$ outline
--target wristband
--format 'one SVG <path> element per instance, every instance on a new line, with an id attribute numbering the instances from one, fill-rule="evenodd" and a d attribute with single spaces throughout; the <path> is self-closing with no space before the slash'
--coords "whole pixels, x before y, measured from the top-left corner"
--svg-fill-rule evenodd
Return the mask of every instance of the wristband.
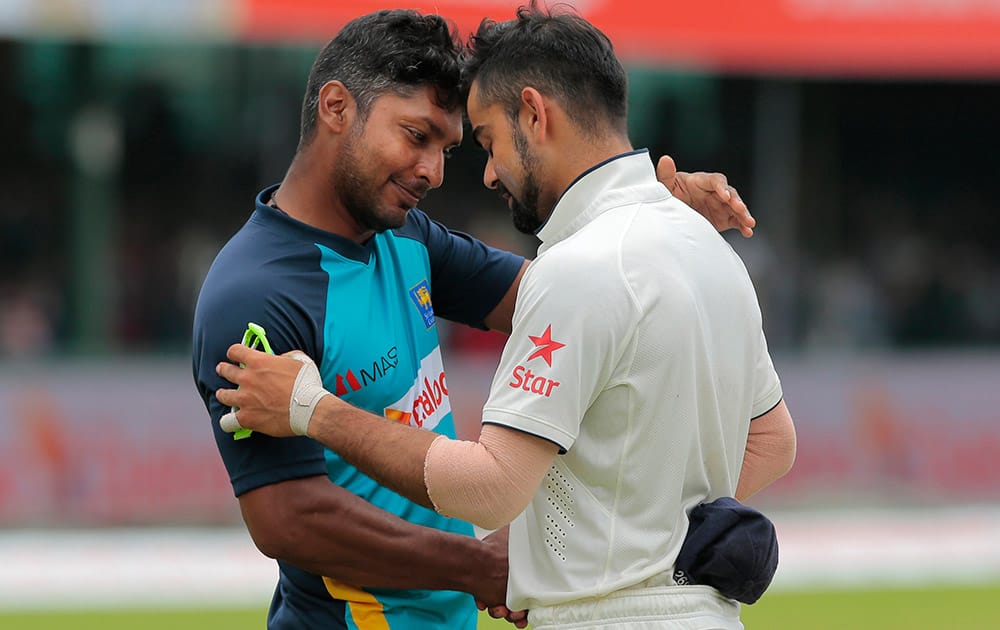
<path id="1" fill-rule="evenodd" d="M 317 367 L 311 358 L 300 352 L 289 355 L 303 364 L 298 373 L 292 391 L 289 406 L 289 424 L 293 433 L 302 436 L 307 434 L 308 427 L 316 407 L 321 399 L 331 393 L 323 388 L 322 381 Z"/>

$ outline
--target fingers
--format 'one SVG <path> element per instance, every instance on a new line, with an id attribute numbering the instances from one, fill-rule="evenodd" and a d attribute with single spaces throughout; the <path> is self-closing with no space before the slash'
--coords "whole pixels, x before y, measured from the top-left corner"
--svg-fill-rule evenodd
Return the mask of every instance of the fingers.
<path id="1" fill-rule="evenodd" d="M 728 202 L 730 198 L 730 190 L 735 190 L 733 187 L 729 186 L 727 177 L 721 173 L 711 173 L 706 174 L 709 179 L 709 184 L 716 193 L 723 201 Z"/>
<path id="2" fill-rule="evenodd" d="M 507 615 L 511 613 L 511 612 L 506 606 L 502 605 L 493 606 L 488 609 L 488 613 L 492 618 L 497 619 L 501 619 L 506 618 Z"/>
<path id="3" fill-rule="evenodd" d="M 502 605 L 487 606 L 483 600 L 476 599 L 476 605 L 479 610 L 486 610 L 491 617 L 495 619 L 504 619 L 518 628 L 525 628 L 528 624 L 528 610 L 511 611 L 506 605 Z"/>
<path id="4" fill-rule="evenodd" d="M 752 237 L 756 221 L 735 187 L 727 184 L 725 176 L 721 174 L 714 174 L 714 192 L 726 207 L 730 214 L 729 224 L 739 230 L 744 237 Z"/>
<path id="5" fill-rule="evenodd" d="M 223 415 L 220 420 L 220 426 L 225 433 L 233 433 L 244 428 L 240 425 L 235 412 L 230 412 Z"/>
<path id="6" fill-rule="evenodd" d="M 527 624 L 528 610 L 522 610 L 520 611 L 513 611 L 509 612 L 505 618 L 507 621 L 516 625 L 523 621 L 523 625 L 518 625 L 518 627 L 523 627 Z"/>
<path id="7" fill-rule="evenodd" d="M 230 382 L 237 385 L 241 384 L 241 379 L 243 375 L 243 370 L 238 366 L 231 363 L 222 362 L 222 363 L 217 364 L 216 373 Z"/>
<path id="8" fill-rule="evenodd" d="M 226 355 L 228 359 L 236 363 L 246 364 L 251 363 L 252 359 L 257 355 L 264 355 L 265 353 L 240 344 L 234 344 L 229 347 Z"/>
<path id="9" fill-rule="evenodd" d="M 239 392 L 235 389 L 218 389 L 215 394 L 220 403 L 226 406 L 233 407 L 240 407 Z"/>
<path id="10" fill-rule="evenodd" d="M 724 193 L 718 193 L 721 198 L 729 205 L 734 215 L 738 217 L 742 222 L 746 223 L 752 227 L 755 222 L 746 205 L 739 194 L 737 189 L 730 185 L 726 185 Z"/>

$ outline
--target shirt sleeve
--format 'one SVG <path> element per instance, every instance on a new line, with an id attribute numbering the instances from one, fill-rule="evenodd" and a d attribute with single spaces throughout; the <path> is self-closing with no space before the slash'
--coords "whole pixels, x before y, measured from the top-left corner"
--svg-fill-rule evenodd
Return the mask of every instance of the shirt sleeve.
<path id="1" fill-rule="evenodd" d="M 195 312 L 193 336 L 193 370 L 195 383 L 205 405 L 218 449 L 227 470 L 235 495 L 239 496 L 258 487 L 291 479 L 326 474 L 323 449 L 319 443 L 305 437 L 275 438 L 256 433 L 239 441 L 222 431 L 217 422 L 229 409 L 216 400 L 215 393 L 218 388 L 230 388 L 234 386 L 216 374 L 215 365 L 226 360 L 226 351 L 231 344 L 240 342 L 249 321 L 263 326 L 274 352 L 279 354 L 297 348 L 316 358 L 317 342 L 307 334 L 314 328 L 303 314 L 305 310 L 291 298 L 292 286 L 276 284 L 237 266 L 220 266 L 217 262 L 206 278 Z"/>
<path id="2" fill-rule="evenodd" d="M 757 359 L 754 371 L 754 395 L 751 413 L 751 419 L 762 416 L 775 407 L 781 400 L 783 396 L 781 384 L 768 351 L 766 337 L 761 329 L 757 349 Z"/>
<path id="3" fill-rule="evenodd" d="M 497 305 L 511 286 L 524 262 L 523 257 L 489 246 L 468 234 L 448 229 L 419 210 L 413 208 L 405 230 L 412 230 L 427 246 L 431 270 L 431 288 L 435 313 L 446 319 L 486 330 L 483 320 Z"/>
<path id="4" fill-rule="evenodd" d="M 591 257 L 569 255 L 555 256 L 553 251 L 544 259 L 532 263 L 522 280 L 514 317 L 512 333 L 504 349 L 483 414 L 483 422 L 511 427 L 555 442 L 565 453 L 576 441 L 584 414 L 602 390 L 613 385 L 623 356 L 635 332 L 639 314 L 638 307 L 624 280 L 618 273 L 599 267 Z"/>

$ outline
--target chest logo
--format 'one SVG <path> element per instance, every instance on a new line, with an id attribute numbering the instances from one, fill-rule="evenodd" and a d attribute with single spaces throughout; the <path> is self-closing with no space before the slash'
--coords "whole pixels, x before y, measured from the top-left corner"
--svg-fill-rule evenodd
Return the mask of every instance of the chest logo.
<path id="1" fill-rule="evenodd" d="M 541 336 L 535 336 L 529 335 L 529 338 L 536 348 L 527 359 L 527 362 L 540 357 L 551 367 L 552 365 L 552 354 L 557 350 L 566 346 L 566 344 L 561 343 L 552 339 L 551 328 L 551 324 L 549 324 Z"/>
<path id="2" fill-rule="evenodd" d="M 351 392 L 356 392 L 382 378 L 390 371 L 397 367 L 399 359 L 397 346 L 393 346 L 386 352 L 372 362 L 370 368 L 367 365 L 358 369 L 359 378 L 353 369 L 349 369 L 344 373 L 337 373 L 334 394 L 341 397 Z"/>
<path id="3" fill-rule="evenodd" d="M 422 359 L 411 386 L 398 400 L 384 407 L 383 415 L 388 419 L 412 426 L 432 430 L 451 413 L 451 408 L 446 378 L 439 348 L 435 348 L 431 353 Z"/>
<path id="4" fill-rule="evenodd" d="M 435 324 L 435 318 L 432 305 L 430 292 L 427 280 L 425 279 L 409 290 L 410 297 L 423 319 L 425 327 L 429 328 Z"/>

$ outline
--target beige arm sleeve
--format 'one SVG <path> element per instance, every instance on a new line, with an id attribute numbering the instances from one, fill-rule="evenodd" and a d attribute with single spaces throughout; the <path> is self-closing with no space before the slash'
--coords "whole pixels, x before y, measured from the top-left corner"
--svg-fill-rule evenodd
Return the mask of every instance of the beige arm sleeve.
<path id="1" fill-rule="evenodd" d="M 736 494 L 737 500 L 743 501 L 780 478 L 789 471 L 795 459 L 796 447 L 796 438 L 793 420 L 783 400 L 770 411 L 751 421 L 747 444 Z"/>
<path id="2" fill-rule="evenodd" d="M 553 443 L 533 435 L 506 427 L 488 424 L 484 425 L 478 442 L 452 440 L 444 436 L 438 437 L 431 445 L 425 457 L 424 478 L 428 495 L 438 512 L 444 515 L 469 521 L 485 529 L 496 529 L 508 524 L 527 506 L 558 453 L 559 447 Z"/>

